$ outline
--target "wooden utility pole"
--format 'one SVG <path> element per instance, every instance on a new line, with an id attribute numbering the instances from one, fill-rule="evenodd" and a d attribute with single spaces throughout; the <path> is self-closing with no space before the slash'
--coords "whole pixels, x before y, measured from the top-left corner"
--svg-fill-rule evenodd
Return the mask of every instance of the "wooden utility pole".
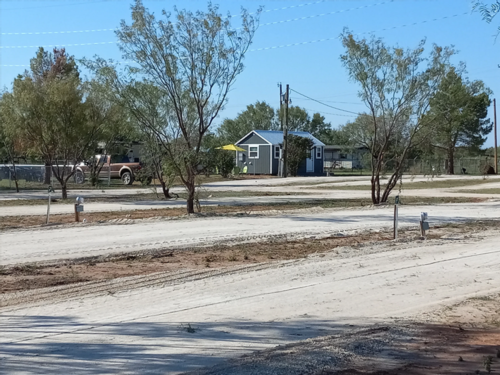
<path id="1" fill-rule="evenodd" d="M 289 86 L 287 83 L 286 88 L 286 92 L 284 96 L 284 117 L 283 138 L 283 177 L 286 178 L 287 176 L 287 147 L 288 125 L 288 115 L 289 93 Z"/>
<path id="2" fill-rule="evenodd" d="M 497 125 L 496 106 L 496 99 L 493 99 L 494 113 L 494 164 L 495 174 L 498 174 L 498 154 L 497 135 Z"/>
<path id="3" fill-rule="evenodd" d="M 279 86 L 280 90 L 280 103 L 279 114 L 280 128 L 282 132 L 284 127 L 283 125 L 284 123 L 283 110 L 283 96 L 282 89 L 282 85 L 280 82 Z"/>

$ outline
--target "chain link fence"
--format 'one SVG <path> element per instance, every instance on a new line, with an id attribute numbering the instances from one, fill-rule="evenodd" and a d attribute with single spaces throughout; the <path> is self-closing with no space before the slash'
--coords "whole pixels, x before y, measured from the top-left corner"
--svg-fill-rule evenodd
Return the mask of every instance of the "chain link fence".
<path id="1" fill-rule="evenodd" d="M 480 157 L 463 157 L 455 158 L 454 163 L 454 174 L 464 174 L 477 175 L 494 174 L 494 158 L 482 156 Z M 410 159 L 405 161 L 405 173 L 415 175 L 438 175 L 447 174 L 448 168 L 447 160 L 439 158 L 432 158 L 428 159 Z"/>

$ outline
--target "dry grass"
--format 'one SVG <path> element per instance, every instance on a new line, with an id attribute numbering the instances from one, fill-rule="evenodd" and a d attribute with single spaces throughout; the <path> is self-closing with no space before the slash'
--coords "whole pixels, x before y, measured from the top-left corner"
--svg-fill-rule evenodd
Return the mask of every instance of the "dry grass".
<path id="1" fill-rule="evenodd" d="M 288 192 L 281 192 L 249 191 L 244 190 L 240 191 L 207 191 L 201 190 L 199 193 L 199 199 L 216 198 L 229 198 L 271 196 L 281 196 L 304 195 L 308 195 L 308 193 Z M 117 203 L 132 202 L 155 201 L 169 201 L 164 198 L 162 193 L 156 194 L 152 192 L 148 193 L 132 194 L 112 196 L 114 195 L 86 198 L 86 202 L 99 203 Z M 0 200 L 0 207 L 5 206 L 19 206 L 46 205 L 49 198 L 44 198 L 42 199 L 18 199 Z M 72 198 L 64 200 L 53 196 L 51 200 L 51 204 L 74 204 L 74 199 Z M 180 199 L 185 199 L 188 195 L 185 193 L 177 194 Z"/>
<path id="2" fill-rule="evenodd" d="M 462 193 L 466 193 L 489 194 L 500 194 L 500 188 L 487 188 L 485 189 L 464 190 L 457 190 L 456 192 Z"/>
<path id="3" fill-rule="evenodd" d="M 427 181 L 411 182 L 407 182 L 408 180 L 403 179 L 402 190 L 419 189 L 427 189 L 450 188 L 479 185 L 495 182 L 500 182 L 500 179 L 483 179 L 481 176 L 476 179 L 458 180 L 460 179 L 445 180 L 435 179 Z M 347 185 L 349 186 L 324 185 L 308 187 L 314 189 L 348 190 L 370 190 L 372 186 L 368 185 Z M 399 189 L 399 183 L 395 188 Z"/>
<path id="4" fill-rule="evenodd" d="M 203 206 L 201 215 L 246 215 L 269 211 L 283 211 L 299 209 L 305 209 L 314 207 L 329 208 L 340 208 L 361 207 L 372 206 L 371 200 L 367 199 L 307 199 L 299 202 L 269 203 L 264 205 L 256 204 L 246 204 L 230 206 Z M 80 214 L 80 220 L 86 219 L 86 223 L 103 223 L 112 220 L 128 219 L 132 220 L 154 218 L 162 218 L 181 217 L 186 215 L 186 209 L 182 207 L 171 208 L 104 212 L 95 212 L 91 213 L 87 212 Z M 401 197 L 401 204 L 412 205 L 430 205 L 446 203 L 475 203 L 487 200 L 481 198 L 443 197 Z M 0 217 L 0 230 L 38 226 L 45 224 L 45 216 L 41 215 L 34 215 L 30 216 L 8 216 Z M 50 216 L 50 225 L 57 225 L 73 223 L 75 222 L 74 214 L 59 214 Z"/>

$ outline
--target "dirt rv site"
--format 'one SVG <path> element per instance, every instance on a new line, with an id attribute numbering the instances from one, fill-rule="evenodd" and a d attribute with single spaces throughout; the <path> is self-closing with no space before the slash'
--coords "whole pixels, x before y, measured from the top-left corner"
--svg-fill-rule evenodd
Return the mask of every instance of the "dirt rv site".
<path id="1" fill-rule="evenodd" d="M 395 189 L 388 204 L 373 206 L 370 201 L 368 176 L 336 176 L 312 178 L 252 178 L 204 182 L 200 191 L 201 213 L 185 215 L 183 189 L 173 188 L 178 198 L 165 201 L 152 189 L 134 185 L 124 188 L 70 190 L 67 202 L 54 193 L 47 224 L 47 192 L 33 186 L 15 194 L 7 188 L 0 188 L 0 374 L 281 374 L 409 374 L 500 374 L 500 178 L 475 176 L 414 177 Z M 398 238 L 394 239 L 394 195 L 399 195 Z M 75 197 L 84 197 L 83 210 L 75 223 Z M 427 212 L 429 228 L 423 235 L 420 227 L 421 212 Z"/>

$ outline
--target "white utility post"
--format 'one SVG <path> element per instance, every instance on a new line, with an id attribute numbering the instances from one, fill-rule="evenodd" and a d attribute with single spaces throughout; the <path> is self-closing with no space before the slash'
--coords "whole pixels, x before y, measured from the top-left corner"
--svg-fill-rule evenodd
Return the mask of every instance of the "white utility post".
<path id="1" fill-rule="evenodd" d="M 52 185 L 49 185 L 48 188 L 48 204 L 47 211 L 46 224 L 49 224 L 50 211 L 51 199 L 51 193 L 55 192 L 54 191 Z"/>
<path id="2" fill-rule="evenodd" d="M 399 200 L 399 196 L 398 194 L 395 198 L 394 213 L 394 240 L 396 240 L 398 236 L 398 214 Z"/>
<path id="3" fill-rule="evenodd" d="M 111 176 L 111 156 L 107 156 L 108 160 L 108 187 L 110 186 Z"/>

